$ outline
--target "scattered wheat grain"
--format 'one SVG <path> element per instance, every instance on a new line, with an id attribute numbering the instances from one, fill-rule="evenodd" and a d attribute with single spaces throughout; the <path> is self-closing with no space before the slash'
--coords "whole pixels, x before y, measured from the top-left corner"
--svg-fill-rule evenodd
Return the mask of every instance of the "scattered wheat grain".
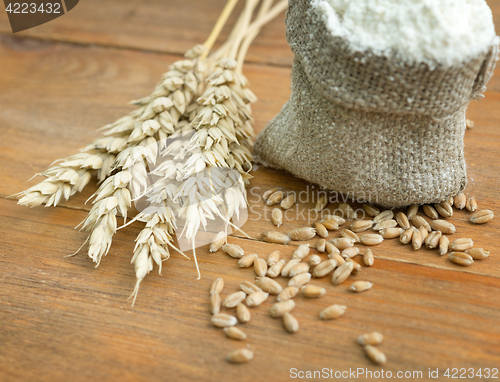
<path id="1" fill-rule="evenodd" d="M 494 218 L 494 213 L 490 210 L 481 210 L 479 211 L 474 213 L 470 218 L 470 222 L 476 224 L 482 224 L 486 223 L 490 221 Z"/>
<path id="2" fill-rule="evenodd" d="M 464 252 L 451 252 L 448 256 L 449 259 L 453 262 L 459 265 L 464 266 L 470 266 L 474 261 L 472 257 L 468 254 Z"/>
<path id="3" fill-rule="evenodd" d="M 307 298 L 318 298 L 323 296 L 327 293 L 326 292 L 325 288 L 320 287 L 312 285 L 307 285 L 300 288 L 302 295 Z"/>
<path id="4" fill-rule="evenodd" d="M 247 336 L 242 330 L 238 328 L 233 326 L 234 327 L 226 327 L 223 329 L 226 336 L 229 338 L 237 340 L 243 340 L 247 338 Z"/>
<path id="5" fill-rule="evenodd" d="M 342 305 L 334 304 L 322 310 L 319 315 L 319 318 L 323 320 L 329 320 L 336 319 L 344 315 L 346 311 L 347 307 Z"/>
<path id="6" fill-rule="evenodd" d="M 292 299 L 298 294 L 299 290 L 299 288 L 294 286 L 289 286 L 285 288 L 284 287 L 283 291 L 278 294 L 277 300 L 281 302 L 284 301 L 291 299 Z"/>
<path id="7" fill-rule="evenodd" d="M 286 330 L 290 333 L 296 333 L 299 329 L 299 324 L 296 318 L 288 312 L 283 315 L 283 324 Z"/>
<path id="8" fill-rule="evenodd" d="M 211 321 L 214 326 L 219 327 L 224 327 L 233 326 L 237 324 L 237 320 L 236 317 L 223 313 L 217 313 L 219 314 L 215 314 L 211 317 Z"/>
<path id="9" fill-rule="evenodd" d="M 290 300 L 287 300 L 275 303 L 270 309 L 270 313 L 271 317 L 276 318 L 282 317 L 285 313 L 288 313 L 292 311 L 295 307 L 295 303 L 293 299 L 288 299 Z"/>
<path id="10" fill-rule="evenodd" d="M 252 360 L 254 356 L 253 352 L 250 350 L 246 348 L 241 348 L 243 349 L 239 349 L 232 352 L 227 355 L 226 360 L 231 363 L 235 363 L 238 364 L 242 363 L 246 363 Z"/>

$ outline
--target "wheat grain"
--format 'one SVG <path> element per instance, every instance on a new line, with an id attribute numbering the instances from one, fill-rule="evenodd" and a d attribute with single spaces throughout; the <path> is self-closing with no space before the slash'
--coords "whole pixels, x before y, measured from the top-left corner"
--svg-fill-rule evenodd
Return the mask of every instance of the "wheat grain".
<path id="1" fill-rule="evenodd" d="M 490 252 L 481 248 L 471 248 L 465 251 L 465 252 L 469 255 L 475 260 L 483 260 L 489 257 Z"/>
<path id="2" fill-rule="evenodd" d="M 288 235 L 291 240 L 298 241 L 303 241 L 312 239 L 315 235 L 316 234 L 316 230 L 314 228 L 310 227 L 304 227 L 300 228 L 296 228 L 292 230 L 288 233 Z"/>
<path id="3" fill-rule="evenodd" d="M 417 215 L 419 208 L 419 206 L 417 205 L 411 205 L 408 209 L 406 213 L 408 220 L 411 221 L 413 217 Z"/>
<path id="4" fill-rule="evenodd" d="M 328 237 L 329 234 L 328 231 L 324 225 L 318 222 L 314 223 L 314 229 L 315 229 L 317 234 L 322 237 L 324 238 Z"/>
<path id="5" fill-rule="evenodd" d="M 412 237 L 412 246 L 415 251 L 419 250 L 421 247 L 423 242 L 422 235 L 421 231 L 417 229 L 415 230 L 414 231 Z"/>
<path id="6" fill-rule="evenodd" d="M 281 210 L 282 209 L 274 208 L 271 215 L 271 220 L 274 225 L 278 227 L 283 224 L 283 214 Z"/>
<path id="7" fill-rule="evenodd" d="M 342 215 L 341 217 L 344 219 L 350 220 L 354 220 L 357 218 L 357 214 L 354 210 L 349 204 L 345 203 L 341 203 L 338 208 L 338 210 Z"/>
<path id="8" fill-rule="evenodd" d="M 344 315 L 347 309 L 347 307 L 343 305 L 334 304 L 322 310 L 319 315 L 319 318 L 323 320 L 327 320 L 336 319 Z"/>
<path id="9" fill-rule="evenodd" d="M 345 264 L 346 260 L 339 254 L 341 253 L 332 253 L 328 255 L 328 256 L 330 260 L 334 260 L 337 262 L 337 266 L 339 266 Z"/>
<path id="10" fill-rule="evenodd" d="M 426 237 L 424 241 L 426 248 L 431 249 L 437 248 L 439 245 L 442 234 L 441 231 L 433 231 Z"/>
<path id="11" fill-rule="evenodd" d="M 393 219 L 394 215 L 393 211 L 391 210 L 386 210 L 376 215 L 373 219 L 373 221 L 375 224 L 380 223 L 387 220 Z"/>
<path id="12" fill-rule="evenodd" d="M 267 261 L 267 265 L 270 266 L 271 266 L 277 263 L 280 259 L 280 252 L 279 250 L 275 250 L 268 256 Z"/>
<path id="13" fill-rule="evenodd" d="M 441 235 L 439 242 L 439 248 L 438 246 L 439 252 L 439 254 L 442 256 L 448 253 L 449 249 L 449 244 L 450 242 L 447 236 L 443 235 Z"/>
<path id="14" fill-rule="evenodd" d="M 494 218 L 494 213 L 490 210 L 481 210 L 479 211 L 474 213 L 470 218 L 470 222 L 476 224 L 482 224 L 486 223 L 490 221 Z"/>
<path id="15" fill-rule="evenodd" d="M 308 244 L 302 244 L 297 247 L 297 249 L 293 252 L 292 256 L 292 260 L 296 260 L 297 259 L 301 260 L 305 258 L 309 253 L 310 249 L 310 245 Z"/>
<path id="16" fill-rule="evenodd" d="M 227 235 L 223 232 L 221 231 L 215 235 L 210 244 L 209 249 L 210 252 L 217 252 L 226 243 L 227 239 Z"/>
<path id="17" fill-rule="evenodd" d="M 294 300 L 290 299 L 288 300 L 287 300 L 275 303 L 270 309 L 269 313 L 270 313 L 271 317 L 276 318 L 282 317 L 285 313 L 289 313 L 290 312 L 295 308 L 295 304 Z"/>
<path id="18" fill-rule="evenodd" d="M 399 212 L 396 216 L 395 218 L 400 227 L 404 230 L 405 230 L 409 229 L 411 225 L 410 226 L 409 220 L 405 213 L 403 212 Z"/>
<path id="19" fill-rule="evenodd" d="M 339 231 L 339 233 L 340 235 L 345 238 L 351 239 L 355 242 L 353 243 L 360 243 L 360 239 L 358 235 L 352 231 L 348 229 L 343 229 Z"/>
<path id="20" fill-rule="evenodd" d="M 301 259 L 292 259 L 286 263 L 282 269 L 281 274 L 281 276 L 286 277 L 288 277 L 291 270 L 294 267 L 301 262 Z"/>
<path id="21" fill-rule="evenodd" d="M 329 243 L 333 244 L 338 250 L 342 250 L 353 246 L 355 241 L 349 238 L 336 238 L 329 241 Z M 329 252 L 329 253 L 333 253 L 336 251 L 331 251 L 333 252 Z"/>
<path id="22" fill-rule="evenodd" d="M 285 265 L 285 260 L 283 259 L 274 264 L 268 269 L 267 274 L 268 277 L 275 278 L 279 276 L 282 271 L 282 270 Z"/>
<path id="23" fill-rule="evenodd" d="M 258 257 L 256 254 L 250 254 L 243 256 L 238 262 L 238 266 L 242 268 L 247 268 L 253 265 L 255 261 Z"/>
<path id="24" fill-rule="evenodd" d="M 392 239 L 400 237 L 401 235 L 404 231 L 403 229 L 398 227 L 399 228 L 389 228 L 383 229 L 379 232 L 381 236 L 385 239 Z"/>
<path id="25" fill-rule="evenodd" d="M 460 193 L 456 195 L 454 199 L 454 206 L 458 209 L 464 209 L 466 205 L 467 200 L 465 195 L 462 193 Z"/>
<path id="26" fill-rule="evenodd" d="M 278 187 L 274 187 L 264 192 L 263 197 L 264 201 L 268 201 L 267 200 L 271 195 L 280 190 L 280 188 Z"/>
<path id="27" fill-rule="evenodd" d="M 319 264 L 315 267 L 314 268 L 312 272 L 312 276 L 316 278 L 320 278 L 325 277 L 329 274 L 335 269 L 337 265 L 337 261 L 334 259 L 330 259 L 325 261 L 324 261 Z"/>
<path id="28" fill-rule="evenodd" d="M 466 205 L 466 209 L 470 212 L 475 212 L 477 209 L 477 202 L 475 198 L 473 197 L 471 197 L 467 200 Z"/>
<path id="29" fill-rule="evenodd" d="M 288 283 L 288 286 L 293 286 L 300 287 L 304 285 L 309 282 L 311 278 L 311 274 L 309 273 L 302 273 L 291 278 Z"/>
<path id="30" fill-rule="evenodd" d="M 362 243 L 366 245 L 377 245 L 381 243 L 384 239 L 381 235 L 375 234 L 365 234 L 360 237 L 361 244 Z"/>
<path id="31" fill-rule="evenodd" d="M 284 194 L 283 192 L 278 190 L 279 191 L 276 191 L 267 198 L 266 203 L 269 207 L 270 206 L 280 203 L 284 198 Z"/>
<path id="32" fill-rule="evenodd" d="M 336 220 L 328 219 L 322 219 L 321 222 L 322 225 L 329 230 L 338 230 L 340 226 L 338 222 Z"/>
<path id="33" fill-rule="evenodd" d="M 343 250 L 341 255 L 345 258 L 352 258 L 358 255 L 359 253 L 359 248 L 355 247 L 351 247 Z"/>
<path id="34" fill-rule="evenodd" d="M 318 200 L 314 209 L 315 212 L 319 212 L 323 210 L 326 206 L 328 203 L 328 197 L 325 192 L 319 196 Z"/>
<path id="35" fill-rule="evenodd" d="M 418 228 L 423 227 L 429 232 L 431 232 L 431 225 L 421 216 L 415 215 L 417 216 L 413 216 L 411 220 L 412 224 L 418 229 Z M 430 222 L 433 223 L 439 220 L 434 220 Z"/>
<path id="36" fill-rule="evenodd" d="M 293 316 L 288 312 L 283 315 L 283 324 L 286 330 L 290 333 L 296 333 L 299 329 L 299 324 L 296 318 Z"/>
<path id="37" fill-rule="evenodd" d="M 352 276 L 353 275 L 355 275 L 362 271 L 362 268 L 360 264 L 356 262 L 352 259 L 346 259 L 346 262 L 352 262 L 353 266 Z"/>
<path id="38" fill-rule="evenodd" d="M 224 300 L 222 305 L 227 308 L 234 308 L 246 299 L 246 293 L 242 291 L 238 291 L 240 292 L 235 292 L 227 296 Z"/>
<path id="39" fill-rule="evenodd" d="M 234 351 L 230 353 L 226 356 L 226 360 L 231 363 L 235 363 L 238 364 L 242 363 L 246 363 L 252 360 L 254 356 L 254 353 L 250 350 L 246 348 L 242 348 Z"/>
<path id="40" fill-rule="evenodd" d="M 237 324 L 237 320 L 236 317 L 223 313 L 217 313 L 219 314 L 215 314 L 211 317 L 211 321 L 214 326 L 219 327 L 226 327 L 233 326 Z"/>
<path id="41" fill-rule="evenodd" d="M 250 321 L 251 317 L 250 311 L 248 309 L 243 303 L 241 303 L 236 306 L 236 316 L 239 322 L 242 323 L 246 323 Z"/>
<path id="42" fill-rule="evenodd" d="M 377 231 L 381 231 L 385 229 L 391 228 L 395 228 L 398 224 L 396 220 L 392 219 L 391 219 L 378 223 L 373 226 L 373 230 Z"/>
<path id="43" fill-rule="evenodd" d="M 330 255 L 336 254 L 340 254 L 340 250 L 333 244 L 329 242 L 328 241 L 325 245 L 325 248 L 328 255 L 330 258 Z"/>
<path id="44" fill-rule="evenodd" d="M 240 329 L 233 326 L 234 327 L 226 327 L 223 329 L 226 336 L 229 338 L 237 340 L 243 340 L 247 338 L 247 335 Z"/>
<path id="45" fill-rule="evenodd" d="M 368 358 L 374 363 L 378 365 L 384 365 L 387 361 L 385 354 L 375 347 L 371 345 L 366 345 L 365 347 L 364 345 L 364 350 Z"/>
<path id="46" fill-rule="evenodd" d="M 422 240 L 422 244 L 424 242 L 429 233 L 429 231 L 427 231 L 425 227 L 421 226 L 418 230 L 420 231 Z"/>
<path id="47" fill-rule="evenodd" d="M 321 257 L 315 254 L 311 255 L 310 255 L 304 260 L 312 267 L 316 266 L 321 263 Z"/>
<path id="48" fill-rule="evenodd" d="M 234 258 L 239 259 L 243 258 L 244 254 L 244 253 L 243 249 L 239 246 L 234 244 L 223 244 L 222 249 L 225 253 Z"/>
<path id="49" fill-rule="evenodd" d="M 332 276 L 332 281 L 333 285 L 338 285 L 344 282 L 350 275 L 353 271 L 354 267 L 354 262 L 350 261 L 349 261 L 338 267 L 334 272 Z"/>
<path id="50" fill-rule="evenodd" d="M 214 280 L 215 281 L 211 284 L 210 291 L 210 295 L 220 294 L 222 291 L 224 287 L 224 282 L 223 278 L 218 278 Z"/>
<path id="51" fill-rule="evenodd" d="M 349 290 L 360 293 L 361 292 L 371 289 L 373 285 L 373 283 L 366 281 L 355 281 L 350 285 Z"/>
<path id="52" fill-rule="evenodd" d="M 268 269 L 267 264 L 265 260 L 261 258 L 257 258 L 254 263 L 254 271 L 257 277 L 264 277 L 266 274 Z"/>
<path id="53" fill-rule="evenodd" d="M 321 239 L 317 241 L 316 247 L 317 251 L 322 253 L 326 251 L 326 245 L 327 243 L 325 239 Z"/>
<path id="54" fill-rule="evenodd" d="M 274 280 L 268 277 L 263 276 L 265 277 L 257 277 L 256 280 L 256 285 L 263 291 L 272 295 L 276 295 L 280 293 L 283 289 L 280 284 L 279 284 Z"/>
<path id="55" fill-rule="evenodd" d="M 448 256 L 449 259 L 453 262 L 459 265 L 464 266 L 470 266 L 474 261 L 472 257 L 468 254 L 464 252 L 451 252 Z"/>
<path id="56" fill-rule="evenodd" d="M 326 294 L 326 290 L 324 288 L 312 285 L 307 285 L 300 288 L 302 295 L 307 298 L 318 298 L 323 296 Z"/>
<path id="57" fill-rule="evenodd" d="M 456 227 L 451 223 L 445 220 L 439 220 L 439 219 L 430 222 L 430 226 L 431 226 L 433 230 L 440 231 L 444 234 L 452 234 L 456 232 Z"/>
<path id="58" fill-rule="evenodd" d="M 380 214 L 380 210 L 377 208 L 373 206 L 367 204 L 363 204 L 362 208 L 366 213 L 368 216 L 373 217 L 378 216 L 376 215 Z"/>
<path id="59" fill-rule="evenodd" d="M 240 289 L 244 292 L 249 295 L 256 292 L 262 292 L 262 291 L 259 287 L 252 283 L 247 281 L 244 281 L 240 283 Z"/>
<path id="60" fill-rule="evenodd" d="M 468 238 L 460 238 L 452 241 L 449 245 L 450 250 L 452 251 L 463 252 L 467 250 L 472 248 L 474 244 L 472 239 Z"/>
<path id="61" fill-rule="evenodd" d="M 365 231 L 371 228 L 374 224 L 375 223 L 371 220 L 360 220 L 353 222 L 350 226 L 350 230 L 356 233 Z"/>
<path id="62" fill-rule="evenodd" d="M 302 262 L 292 268 L 289 273 L 289 277 L 293 278 L 294 277 L 301 274 L 309 272 L 310 266 L 308 263 Z"/>
<path id="63" fill-rule="evenodd" d="M 429 205 L 423 205 L 423 210 L 426 216 L 427 215 L 429 218 L 434 219 L 438 219 L 439 217 L 439 215 L 435 208 Z"/>
<path id="64" fill-rule="evenodd" d="M 260 305 L 265 301 L 266 301 L 269 295 L 269 294 L 262 291 L 258 292 L 255 292 L 248 295 L 245 302 L 248 307 L 255 307 Z"/>
<path id="65" fill-rule="evenodd" d="M 281 202 L 281 207 L 286 210 L 292 208 L 294 205 L 296 201 L 296 194 L 292 192 L 293 193 L 289 193 Z"/>
<path id="66" fill-rule="evenodd" d="M 210 311 L 212 315 L 218 314 L 220 312 L 221 304 L 221 298 L 219 294 L 212 294 L 214 295 L 210 295 L 209 306 L 210 304 Z"/>
<path id="67" fill-rule="evenodd" d="M 283 291 L 278 294 L 277 300 L 281 302 L 284 301 L 291 299 L 292 299 L 298 294 L 299 290 L 299 288 L 294 286 L 287 286 L 287 287 L 283 289 Z"/>
<path id="68" fill-rule="evenodd" d="M 287 245 L 290 240 L 290 238 L 285 234 L 280 232 L 274 231 L 269 231 L 261 234 L 261 237 L 264 242 L 272 243 L 277 244 L 282 244 Z"/>
<path id="69" fill-rule="evenodd" d="M 376 345 L 380 345 L 383 341 L 383 336 L 381 333 L 374 331 L 375 332 L 367 333 L 363 334 L 358 337 L 357 341 L 359 345 L 363 346 L 368 345 L 372 345 L 372 346 Z"/>
<path id="70" fill-rule="evenodd" d="M 453 210 L 452 205 L 450 205 L 447 201 L 443 201 L 443 202 L 434 205 L 434 207 L 439 214 L 440 215 L 446 218 L 446 217 L 450 217 L 453 216 Z"/>
<path id="71" fill-rule="evenodd" d="M 372 266 L 374 263 L 374 256 L 372 250 L 369 248 L 367 248 L 363 254 L 363 263 L 367 266 Z"/>
<path id="72" fill-rule="evenodd" d="M 410 227 L 410 228 L 406 230 L 400 235 L 400 239 L 399 239 L 401 243 L 406 245 L 407 244 L 411 243 L 413 235 L 416 230 L 414 227 Z"/>

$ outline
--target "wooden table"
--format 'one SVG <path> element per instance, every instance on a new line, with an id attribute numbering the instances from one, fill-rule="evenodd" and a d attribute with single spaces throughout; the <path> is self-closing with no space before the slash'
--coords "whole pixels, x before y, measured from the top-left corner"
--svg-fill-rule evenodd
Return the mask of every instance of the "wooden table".
<path id="1" fill-rule="evenodd" d="M 295 371 L 366 369 L 370 371 L 423 371 L 423 380 L 428 379 L 428 370 L 439 368 L 440 380 L 447 368 L 500 368 L 500 295 L 499 218 L 481 227 L 468 223 L 468 212 L 459 211 L 450 219 L 460 232 L 453 237 L 473 237 L 477 246 L 491 250 L 492 256 L 465 269 L 428 250 L 414 251 L 392 239 L 375 248 L 375 265 L 354 278 L 373 281 L 374 289 L 355 296 L 347 288 L 351 281 L 334 288 L 326 278 L 312 281 L 328 290 L 326 297 L 314 300 L 297 299 L 295 314 L 302 328 L 295 336 L 284 332 L 281 321 L 269 318 L 270 300 L 252 312 L 252 320 L 244 326 L 249 339 L 241 344 L 226 338 L 221 331 L 211 326 L 208 310 L 208 286 L 217 277 L 225 277 L 225 293 L 236 291 L 241 280 L 254 280 L 252 269 L 238 269 L 236 261 L 220 251 L 211 255 L 205 246 L 198 251 L 202 278 L 197 282 L 194 263 L 174 255 L 164 266 L 161 277 L 155 270 L 143 282 L 134 308 L 127 299 L 136 280 L 130 260 L 135 238 L 142 226 L 137 223 L 117 233 L 110 253 L 97 269 L 84 253 L 70 259 L 62 256 L 75 251 L 87 236 L 74 228 L 85 216 L 90 206 L 83 203 L 97 187 L 93 182 L 83 192 L 56 208 L 26 208 L 5 197 L 35 184 L 27 179 L 48 167 L 53 160 L 71 155 L 98 135 L 97 128 L 133 110 L 126 102 L 149 93 L 162 73 L 189 48 L 204 41 L 223 6 L 224 0 L 117 1 L 85 0 L 65 16 L 43 25 L 12 36 L 5 12 L 0 12 L 0 267 L 0 381 L 150 381 L 174 381 L 193 380 L 224 381 L 289 380 Z M 469 181 L 466 193 L 477 197 L 481 208 L 489 208 L 499 215 L 500 133 L 500 70 L 488 85 L 485 99 L 471 104 L 468 115 L 476 124 L 465 136 Z M 292 56 L 284 36 L 283 15 L 262 31 L 249 52 L 244 70 L 260 100 L 253 106 L 256 132 L 260 131 L 288 99 Z M 252 196 L 249 219 L 243 228 L 253 239 L 234 235 L 228 240 L 264 257 L 277 248 L 288 258 L 297 244 L 286 246 L 266 244 L 258 239 L 261 232 L 272 228 L 268 210 Z M 288 174 L 258 167 L 250 186 L 259 194 L 276 185 L 299 191 L 308 188 L 306 183 Z M 359 334 L 375 330 L 382 332 L 386 339 L 381 347 L 390 361 L 382 368 L 370 364 L 355 341 Z M 254 361 L 245 365 L 230 365 L 223 359 L 228 352 L 247 344 L 256 352 Z M 347 314 L 339 320 L 327 322 L 318 320 L 318 311 L 334 302 L 349 306 Z M 279 227 L 282 232 L 310 224 L 306 215 L 313 204 L 299 204 L 306 214 Z M 498 25 L 500 25 L 500 0 L 490 1 Z M 339 380 L 355 380 L 351 375 Z M 371 380 L 363 374 L 358 380 Z"/>

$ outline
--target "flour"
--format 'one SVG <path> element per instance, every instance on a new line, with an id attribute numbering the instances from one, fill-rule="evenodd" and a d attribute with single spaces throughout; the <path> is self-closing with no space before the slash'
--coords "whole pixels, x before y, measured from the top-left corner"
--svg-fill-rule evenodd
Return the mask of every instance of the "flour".
<path id="1" fill-rule="evenodd" d="M 430 63 L 433 67 L 436 62 L 451 66 L 487 51 L 495 40 L 496 36 L 491 10 L 484 0 L 313 0 L 313 5 L 323 13 L 326 27 L 334 35 L 347 39 L 354 50 L 363 51 L 370 49 L 377 54 L 386 55 L 398 54 L 404 61 Z"/>

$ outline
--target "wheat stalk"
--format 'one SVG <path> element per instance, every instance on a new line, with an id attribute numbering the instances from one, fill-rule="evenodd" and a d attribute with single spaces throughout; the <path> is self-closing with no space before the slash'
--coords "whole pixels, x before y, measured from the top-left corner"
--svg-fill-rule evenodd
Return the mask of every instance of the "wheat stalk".
<path id="1" fill-rule="evenodd" d="M 200 274 L 195 251 L 195 236 L 202 226 L 206 228 L 208 219 L 222 219 L 226 227 L 235 225 L 229 220 L 247 206 L 245 185 L 251 177 L 248 173 L 251 168 L 251 149 L 253 140 L 252 117 L 249 104 L 257 100 L 241 71 L 241 63 L 251 42 L 263 25 L 270 20 L 268 16 L 277 6 L 269 10 L 272 0 L 264 0 L 255 22 L 249 26 L 253 11 L 260 0 L 247 0 L 245 8 L 226 43 L 214 53 L 208 54 L 237 0 L 229 0 L 210 36 L 204 44 L 195 47 L 186 53 L 186 59 L 175 62 L 163 76 L 149 96 L 131 102 L 139 107 L 127 115 L 102 128 L 103 135 L 81 150 L 80 154 L 69 157 L 42 173 L 47 179 L 21 193 L 19 203 L 32 206 L 43 204 L 56 206 L 63 196 L 66 200 L 83 189 L 95 171 L 101 184 L 97 191 L 92 195 L 93 205 L 88 215 L 78 226 L 89 233 L 88 255 L 98 265 L 109 250 L 117 228 L 117 214 L 124 217 L 124 227 L 134 221 L 145 222 L 145 227 L 137 237 L 132 260 L 138 278 L 132 295 L 134 304 L 142 280 L 153 268 L 153 263 L 157 264 L 161 274 L 162 262 L 170 257 L 169 247 L 184 254 L 172 244 L 178 219 L 185 218 L 186 222 L 180 236 L 184 235 L 193 245 L 193 253 L 199 278 Z M 159 179 L 148 186 L 148 166 L 153 166 L 162 147 L 161 142 L 173 136 L 181 136 L 177 146 L 169 147 L 162 155 L 172 154 L 172 159 L 157 166 L 152 173 Z M 145 196 L 150 206 L 127 224 L 126 220 L 133 201 Z M 239 48 L 240 64 L 235 60 Z M 233 170 L 224 173 L 221 169 Z"/>

